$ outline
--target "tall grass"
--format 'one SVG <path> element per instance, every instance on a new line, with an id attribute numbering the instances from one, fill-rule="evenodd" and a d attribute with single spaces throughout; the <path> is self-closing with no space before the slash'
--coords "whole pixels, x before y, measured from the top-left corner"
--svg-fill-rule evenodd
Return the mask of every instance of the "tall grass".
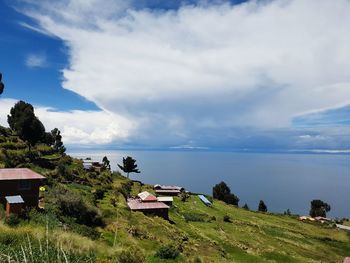
<path id="1" fill-rule="evenodd" d="M 15 263 L 42 263 L 53 262 L 62 263 L 95 262 L 95 256 L 91 253 L 79 254 L 74 251 L 65 249 L 62 244 L 58 241 L 55 242 L 53 237 L 50 234 L 48 224 L 46 224 L 46 229 L 44 238 L 36 237 L 28 233 L 24 234 L 24 233 L 16 235 L 13 231 L 5 231 L 1 233 L 0 248 L 0 262 Z"/>

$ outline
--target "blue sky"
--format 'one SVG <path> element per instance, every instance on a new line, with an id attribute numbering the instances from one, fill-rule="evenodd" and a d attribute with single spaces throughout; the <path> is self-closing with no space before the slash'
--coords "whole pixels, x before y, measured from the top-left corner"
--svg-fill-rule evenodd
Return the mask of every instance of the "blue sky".
<path id="1" fill-rule="evenodd" d="M 267 151 L 322 150 L 350 150 L 350 107 L 350 73 L 346 69 L 350 67 L 350 38 L 348 32 L 350 2 L 345 0 L 311 2 L 299 0 L 247 1 L 212 1 L 108 0 L 97 4 L 96 0 L 74 1 L 70 0 L 52 1 L 4 1 L 0 2 L 0 47 L 1 53 L 0 70 L 3 74 L 6 88 L 1 98 L 0 124 L 6 125 L 6 114 L 15 101 L 22 99 L 35 105 L 37 114 L 48 129 L 59 127 L 68 146 L 75 147 L 206 149 Z"/>

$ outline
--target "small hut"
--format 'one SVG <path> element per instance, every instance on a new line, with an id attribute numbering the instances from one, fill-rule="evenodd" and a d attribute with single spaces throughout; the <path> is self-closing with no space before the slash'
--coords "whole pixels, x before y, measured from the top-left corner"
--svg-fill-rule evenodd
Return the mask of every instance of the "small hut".
<path id="1" fill-rule="evenodd" d="M 24 201 L 20 195 L 15 195 L 17 196 L 7 196 L 5 197 L 6 201 L 6 215 L 7 217 L 11 214 L 21 215 L 23 209 L 24 203 Z"/>

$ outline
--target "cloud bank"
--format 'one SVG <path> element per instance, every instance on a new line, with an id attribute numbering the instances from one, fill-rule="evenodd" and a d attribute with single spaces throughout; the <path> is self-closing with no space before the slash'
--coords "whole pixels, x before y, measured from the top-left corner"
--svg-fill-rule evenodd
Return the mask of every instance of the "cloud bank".
<path id="1" fill-rule="evenodd" d="M 173 146 L 177 145 L 204 146 L 210 144 L 237 146 L 248 136 L 255 138 L 263 134 L 280 134 L 281 129 L 290 139 L 297 133 L 305 133 L 305 130 L 294 132 L 293 119 L 304 114 L 342 107 L 350 103 L 350 35 L 347 28 L 350 23 L 350 2 L 346 0 L 327 0 L 313 1 L 295 0 L 251 1 L 236 6 L 225 2 L 213 4 L 186 5 L 174 10 L 165 11 L 145 9 L 134 9 L 131 1 L 81 1 L 66 0 L 53 3 L 49 1 L 28 1 L 22 11 L 35 20 L 34 28 L 62 40 L 69 49 L 69 67 L 63 69 L 63 87 L 76 93 L 96 103 L 102 110 L 96 115 L 78 111 L 71 115 L 79 116 L 79 126 L 74 120 L 56 113 L 67 128 L 65 132 L 82 143 L 94 140 L 99 143 L 117 142 L 121 137 L 140 144 Z M 109 128 L 96 131 L 81 122 L 93 120 L 94 124 L 102 120 Z M 67 127 L 77 125 L 79 131 Z M 281 136 L 281 144 L 287 145 Z M 325 132 L 318 128 L 317 133 Z"/>

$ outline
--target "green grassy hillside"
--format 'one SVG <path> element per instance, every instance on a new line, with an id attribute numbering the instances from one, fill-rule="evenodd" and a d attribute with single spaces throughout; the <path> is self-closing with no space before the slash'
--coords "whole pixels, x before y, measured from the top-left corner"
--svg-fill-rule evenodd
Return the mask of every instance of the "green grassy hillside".
<path id="1" fill-rule="evenodd" d="M 228 205 L 215 199 L 212 207 L 206 207 L 195 194 L 183 202 L 177 196 L 169 214 L 171 222 L 155 217 L 146 216 L 138 212 L 132 212 L 127 209 L 125 197 L 146 190 L 153 192 L 151 186 L 134 183 L 117 173 L 112 173 L 107 170 L 100 173 L 83 169 L 81 161 L 55 152 L 46 145 L 39 144 L 30 151 L 22 141 L 8 130 L 3 129 L 0 138 L 0 167 L 29 167 L 47 177 L 46 191 L 42 194 L 44 207 L 43 211 L 29 210 L 23 218 L 13 218 L 5 219 L 3 209 L 0 213 L 0 262 L 147 262 L 296 262 L 342 262 L 343 258 L 350 255 L 350 234 L 326 224 L 300 222 L 296 217 L 291 216 L 254 212 Z M 179 253 L 175 260 L 162 259 L 159 255 L 161 249 Z M 230 219 L 228 223 L 223 220 L 225 216 Z"/>

